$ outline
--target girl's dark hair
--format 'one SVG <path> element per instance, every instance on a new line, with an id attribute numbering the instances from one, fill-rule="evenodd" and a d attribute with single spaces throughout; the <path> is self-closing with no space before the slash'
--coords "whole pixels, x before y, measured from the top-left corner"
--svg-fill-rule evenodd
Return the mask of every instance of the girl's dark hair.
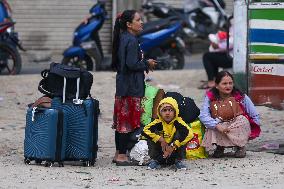
<path id="1" fill-rule="evenodd" d="M 228 76 L 232 78 L 232 79 L 234 83 L 234 79 L 231 73 L 227 71 L 222 71 L 218 72 L 218 73 L 215 79 L 215 83 L 218 84 L 220 83 L 223 78 L 223 77 Z M 220 97 L 219 90 L 215 87 L 214 86 L 211 90 L 213 93 L 215 97 L 215 98 L 220 99 Z M 244 95 L 241 91 L 234 86 L 233 87 L 232 94 L 234 94 L 238 93 L 242 96 Z"/>
<path id="2" fill-rule="evenodd" d="M 127 30 L 127 22 L 131 23 L 133 21 L 135 14 L 138 11 L 134 10 L 126 10 L 120 15 L 118 15 L 115 21 L 115 23 L 113 33 L 112 54 L 112 65 L 111 65 L 113 70 L 117 70 L 119 66 L 118 63 L 118 50 L 120 39 L 120 33 Z"/>

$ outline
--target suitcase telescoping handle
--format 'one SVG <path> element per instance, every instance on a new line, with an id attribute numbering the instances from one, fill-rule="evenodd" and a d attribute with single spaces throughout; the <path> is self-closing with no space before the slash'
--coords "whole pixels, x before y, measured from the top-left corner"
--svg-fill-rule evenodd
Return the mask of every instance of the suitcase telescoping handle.
<path id="1" fill-rule="evenodd" d="M 77 78 L 77 83 L 76 88 L 77 86 L 76 95 L 75 99 L 73 99 L 73 103 L 76 104 L 83 104 L 83 100 L 79 99 L 80 85 L 80 77 Z M 65 102 L 66 96 L 65 98 L 66 92 L 66 77 L 64 77 L 63 93 L 63 103 L 65 103 Z"/>
<path id="2" fill-rule="evenodd" d="M 44 112 L 42 111 L 46 110 L 46 108 L 42 108 L 34 107 L 32 109 L 32 122 L 36 121 L 35 120 L 35 114 L 40 112 Z"/>

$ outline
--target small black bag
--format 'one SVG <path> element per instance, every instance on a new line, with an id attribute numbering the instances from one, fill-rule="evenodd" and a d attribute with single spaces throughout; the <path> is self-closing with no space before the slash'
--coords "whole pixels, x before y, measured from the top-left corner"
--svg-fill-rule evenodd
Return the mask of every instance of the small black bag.
<path id="1" fill-rule="evenodd" d="M 65 65 L 57 63 L 50 63 L 50 69 L 42 70 L 41 74 L 43 78 L 40 82 L 38 88 L 39 91 L 44 94 L 51 98 L 56 97 L 60 97 L 67 101 L 75 99 L 80 99 L 85 100 L 90 94 L 91 87 L 93 83 L 93 78 L 92 74 L 85 70 L 84 69 L 72 67 Z"/>
<path id="2" fill-rule="evenodd" d="M 177 101 L 179 109 L 179 115 L 186 123 L 190 123 L 196 120 L 198 117 L 200 113 L 200 110 L 196 105 L 193 99 L 190 99 L 192 98 L 182 96 L 180 93 L 176 92 L 168 92 L 164 95 L 167 97 L 171 97 L 175 99 Z"/>

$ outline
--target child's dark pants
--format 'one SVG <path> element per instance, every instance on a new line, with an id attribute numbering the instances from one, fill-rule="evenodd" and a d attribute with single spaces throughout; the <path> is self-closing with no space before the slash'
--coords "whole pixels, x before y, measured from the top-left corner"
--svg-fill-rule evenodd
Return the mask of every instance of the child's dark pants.
<path id="1" fill-rule="evenodd" d="M 149 140 L 148 139 L 148 144 L 149 154 L 150 158 L 159 162 L 159 164 L 171 165 L 173 164 L 178 160 L 184 159 L 185 155 L 185 146 L 183 146 L 172 152 L 172 153 L 169 157 L 165 158 L 163 157 L 163 153 L 160 142 L 154 143 L 153 141 Z M 174 137 L 173 141 L 177 138 L 175 137 Z"/>

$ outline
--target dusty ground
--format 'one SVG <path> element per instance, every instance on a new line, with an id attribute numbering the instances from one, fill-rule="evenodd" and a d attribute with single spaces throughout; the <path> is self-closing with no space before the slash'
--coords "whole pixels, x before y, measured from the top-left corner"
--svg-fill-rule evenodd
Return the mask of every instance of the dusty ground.
<path id="1" fill-rule="evenodd" d="M 275 141 L 284 141 L 283 135 L 284 129 L 284 111 L 275 110 L 265 107 L 256 107 L 262 116 L 262 136 L 256 140 L 250 142 L 248 156 L 243 159 L 228 158 L 218 159 L 207 159 L 191 161 L 185 161 L 189 169 L 186 171 L 180 171 L 176 172 L 172 169 L 166 168 L 156 171 L 152 171 L 146 170 L 146 167 L 117 167 L 111 163 L 112 156 L 114 151 L 114 143 L 113 130 L 110 128 L 112 120 L 112 113 L 115 82 L 114 77 L 114 73 L 108 72 L 94 72 L 94 84 L 92 90 L 93 96 L 100 100 L 102 113 L 99 120 L 99 146 L 98 159 L 95 167 L 87 167 L 67 165 L 63 168 L 57 167 L 48 168 L 41 166 L 23 164 L 23 148 L 25 121 L 25 115 L 27 104 L 42 96 L 37 90 L 37 86 L 41 75 L 0 76 L 0 83 L 1 88 L 0 93 L 0 188 L 115 188 L 119 187 L 128 188 L 244 188 L 283 188 L 284 180 L 284 160 L 282 155 L 278 155 L 271 153 L 259 152 L 259 147 L 268 142 Z M 196 103 L 200 106 L 204 93 L 205 92 L 197 89 L 200 80 L 205 78 L 205 72 L 202 70 L 186 70 L 182 71 L 167 71 L 150 73 L 153 79 L 153 83 L 158 84 L 167 91 L 179 91 L 184 95 L 189 96 L 195 99 Z"/>

